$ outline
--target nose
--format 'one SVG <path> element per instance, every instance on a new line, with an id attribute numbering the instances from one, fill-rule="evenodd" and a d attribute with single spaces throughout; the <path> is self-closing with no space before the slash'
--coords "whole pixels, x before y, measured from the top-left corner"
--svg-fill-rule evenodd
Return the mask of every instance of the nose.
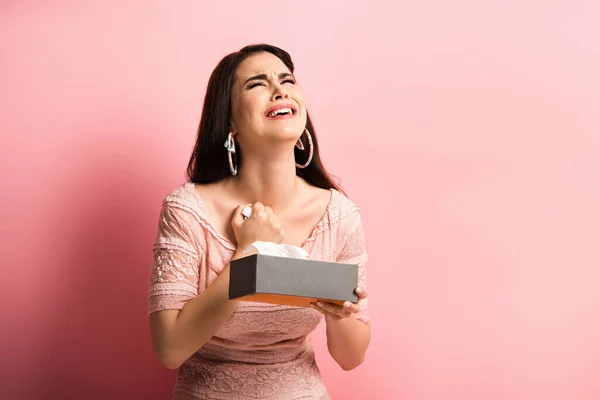
<path id="1" fill-rule="evenodd" d="M 275 84 L 274 87 L 272 96 L 271 101 L 275 101 L 279 100 L 288 99 L 289 95 L 286 90 L 284 86 L 280 84 Z"/>

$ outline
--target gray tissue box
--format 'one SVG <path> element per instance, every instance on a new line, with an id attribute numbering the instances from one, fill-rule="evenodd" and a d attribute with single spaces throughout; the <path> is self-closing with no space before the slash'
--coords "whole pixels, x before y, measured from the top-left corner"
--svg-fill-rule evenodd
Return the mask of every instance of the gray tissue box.
<path id="1" fill-rule="evenodd" d="M 346 301 L 357 303 L 358 297 L 354 292 L 358 283 L 358 265 L 289 258 L 257 254 L 231 261 L 230 267 L 229 299 L 301 306 L 307 306 L 312 302 L 322 300 L 341 305 Z"/>

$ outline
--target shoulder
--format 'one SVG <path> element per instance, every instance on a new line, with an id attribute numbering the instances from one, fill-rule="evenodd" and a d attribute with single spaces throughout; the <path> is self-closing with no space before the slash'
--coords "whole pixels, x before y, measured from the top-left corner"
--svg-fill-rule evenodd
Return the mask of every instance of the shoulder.
<path id="1" fill-rule="evenodd" d="M 196 219 L 204 219 L 206 215 L 206 208 L 196 190 L 194 184 L 190 182 L 187 182 L 175 188 L 164 197 L 162 203 L 162 213 L 164 214 L 177 215 L 181 217 L 186 217 Z"/>
<path id="2" fill-rule="evenodd" d="M 194 205 L 196 199 L 194 195 L 195 186 L 192 182 L 187 182 L 179 186 L 174 189 L 163 198 L 163 203 L 180 203 L 190 205 Z"/>
<path id="3" fill-rule="evenodd" d="M 331 200 L 329 209 L 329 213 L 331 222 L 343 222 L 360 219 L 360 210 L 359 206 L 343 193 L 335 189 L 331 189 Z"/>
<path id="4" fill-rule="evenodd" d="M 325 190 L 329 193 L 330 199 L 327 208 L 322 220 L 316 228 L 315 234 L 329 231 L 338 240 L 342 240 L 359 225 L 361 224 L 359 207 L 343 193 L 335 189 Z"/>

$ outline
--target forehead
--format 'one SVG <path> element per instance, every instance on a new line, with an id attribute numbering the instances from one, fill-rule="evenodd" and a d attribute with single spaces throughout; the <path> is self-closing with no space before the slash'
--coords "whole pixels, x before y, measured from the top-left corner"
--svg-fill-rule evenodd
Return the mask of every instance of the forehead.
<path id="1" fill-rule="evenodd" d="M 249 77 L 261 74 L 265 74 L 268 76 L 277 76 L 282 73 L 292 73 L 277 56 L 267 52 L 263 52 L 251 56 L 245 59 L 239 66 L 236 73 L 237 81 L 242 80 L 243 81 Z"/>

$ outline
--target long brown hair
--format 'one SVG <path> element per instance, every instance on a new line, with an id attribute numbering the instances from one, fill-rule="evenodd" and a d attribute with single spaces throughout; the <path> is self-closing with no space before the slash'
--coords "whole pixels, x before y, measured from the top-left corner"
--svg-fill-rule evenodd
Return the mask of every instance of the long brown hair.
<path id="1" fill-rule="evenodd" d="M 231 105 L 232 91 L 237 69 L 244 60 L 252 55 L 262 52 L 268 52 L 278 57 L 293 74 L 294 65 L 290 56 L 287 52 L 275 46 L 264 44 L 245 46 L 240 51 L 229 54 L 221 60 L 211 75 L 206 92 L 201 119 L 197 132 L 197 139 L 187 169 L 187 177 L 190 182 L 201 184 L 216 182 L 231 175 L 228 162 L 227 154 L 224 144 L 229 132 L 229 122 L 231 118 Z M 312 135 L 314 149 L 313 158 L 310 164 L 304 169 L 296 168 L 296 174 L 311 184 L 320 188 L 341 190 L 338 184 L 334 183 L 324 167 L 320 158 L 317 138 L 314 126 L 307 112 L 306 127 Z M 295 148 L 295 155 L 298 164 L 304 164 L 308 153 Z M 238 145 L 236 151 L 238 167 L 242 162 L 243 158 Z M 305 149 L 309 149 L 309 144 L 305 134 L 301 136 Z"/>

